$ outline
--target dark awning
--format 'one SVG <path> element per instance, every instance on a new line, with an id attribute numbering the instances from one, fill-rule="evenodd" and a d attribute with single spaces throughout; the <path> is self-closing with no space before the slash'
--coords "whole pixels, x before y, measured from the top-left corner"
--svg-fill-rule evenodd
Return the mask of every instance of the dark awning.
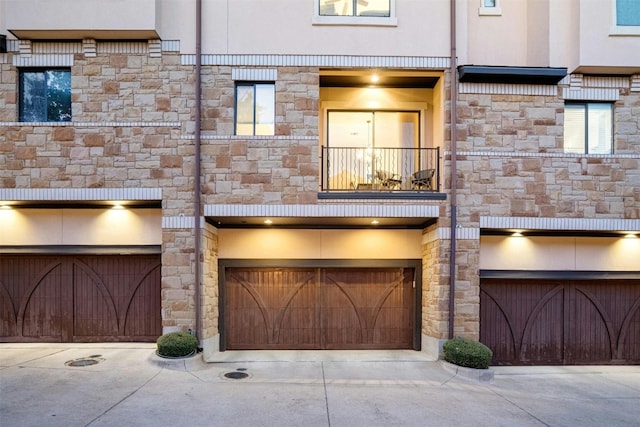
<path id="1" fill-rule="evenodd" d="M 567 75 L 567 68 L 535 67 L 520 67 L 462 65 L 458 67 L 459 82 L 492 83 L 529 84 L 539 84 L 554 85 Z"/>

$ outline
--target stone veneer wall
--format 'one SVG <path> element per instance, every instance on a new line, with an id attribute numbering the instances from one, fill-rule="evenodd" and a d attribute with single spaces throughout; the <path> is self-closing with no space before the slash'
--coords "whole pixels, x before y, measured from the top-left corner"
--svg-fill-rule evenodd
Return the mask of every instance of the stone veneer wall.
<path id="1" fill-rule="evenodd" d="M 158 57 L 146 53 L 146 43 L 138 43 L 132 53 L 105 53 L 98 42 L 97 54 L 73 53 L 72 80 L 72 122 L 51 124 L 17 123 L 17 93 L 18 69 L 12 65 L 15 53 L 6 53 L 0 66 L 0 135 L 0 187 L 21 189 L 56 188 L 161 188 L 163 217 L 193 217 L 194 140 L 183 136 L 194 131 L 194 81 L 193 66 L 182 66 L 179 54 L 165 52 Z M 194 274 L 193 268 L 195 260 L 193 229 L 187 224 L 182 228 L 165 228 L 162 232 L 162 313 L 164 331 L 194 329 L 195 325 Z M 128 43 L 122 43 L 118 48 L 127 49 Z"/>
<path id="2" fill-rule="evenodd" d="M 448 306 L 449 285 L 448 256 L 449 246 L 448 241 L 438 239 L 438 224 L 435 224 L 424 230 L 422 250 L 423 254 L 422 300 L 422 322 L 421 329 L 423 335 L 438 340 L 446 339 L 448 334 L 449 304 Z"/>
<path id="3" fill-rule="evenodd" d="M 459 143 L 458 168 L 460 176 L 458 203 L 460 219 L 468 226 L 478 226 L 480 216 L 546 217 L 551 218 L 602 218 L 635 219 L 640 217 L 640 95 L 621 88 L 619 101 L 614 104 L 614 155 L 579 155 L 563 153 L 564 100 L 559 97 L 549 96 L 461 94 L 459 107 Z"/>
<path id="4" fill-rule="evenodd" d="M 640 219 L 640 94 L 622 85 L 617 88 L 619 97 L 614 106 L 614 155 L 587 155 L 565 154 L 563 150 L 564 104 L 561 87 L 557 88 L 558 96 L 459 93 L 457 134 L 458 138 L 458 224 L 465 229 L 479 229 L 480 217 L 519 217 L 609 219 Z M 455 334 L 479 339 L 479 263 L 480 249 L 479 240 L 474 238 L 457 238 L 457 253 Z M 431 326 L 433 320 L 423 321 L 423 333 L 435 337 L 434 330 L 447 331 L 442 323 L 437 330 Z M 621 79 L 599 78 L 591 80 L 610 89 Z M 446 281 L 446 272 L 442 271 L 442 279 Z"/>
<path id="5" fill-rule="evenodd" d="M 201 299 L 203 320 L 200 335 L 201 340 L 206 340 L 219 335 L 219 288 L 218 279 L 219 275 L 218 266 L 218 232 L 216 228 L 206 223 L 202 231 L 202 295 Z"/>
<path id="6" fill-rule="evenodd" d="M 278 78 L 275 83 L 276 111 L 276 123 L 275 136 L 242 137 L 234 135 L 234 110 L 235 82 L 232 78 L 233 67 L 215 66 L 203 68 L 203 142 L 202 146 L 204 185 L 203 183 L 204 204 L 312 204 L 317 202 L 319 159 L 318 124 L 319 71 L 314 67 L 284 67 L 274 68 Z"/>

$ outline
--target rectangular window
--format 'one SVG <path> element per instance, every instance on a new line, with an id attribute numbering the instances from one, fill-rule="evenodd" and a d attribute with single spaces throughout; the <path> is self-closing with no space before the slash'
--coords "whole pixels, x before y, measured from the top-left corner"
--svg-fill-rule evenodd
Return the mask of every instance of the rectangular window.
<path id="1" fill-rule="evenodd" d="M 636 0 L 616 0 L 616 22 L 618 26 L 640 26 L 640 1 Z"/>
<path id="2" fill-rule="evenodd" d="M 564 143 L 564 151 L 568 153 L 589 154 L 611 154 L 613 150 L 613 105 L 609 103 L 566 103 L 565 108 Z"/>
<path id="3" fill-rule="evenodd" d="M 391 12 L 391 0 L 319 0 L 319 15 L 324 16 L 366 16 L 389 17 Z"/>
<path id="4" fill-rule="evenodd" d="M 25 70 L 20 72 L 19 79 L 19 122 L 62 122 L 71 120 L 71 72 L 67 69 L 53 69 L 49 70 Z"/>
<path id="5" fill-rule="evenodd" d="M 500 0 L 480 0 L 479 15 L 489 15 L 494 16 L 502 14 L 500 6 Z"/>
<path id="6" fill-rule="evenodd" d="M 275 135 L 275 85 L 272 83 L 238 83 L 236 86 L 236 107 L 235 122 L 236 135 Z"/>
<path id="7" fill-rule="evenodd" d="M 396 0 L 314 0 L 315 7 L 313 20 L 313 24 L 320 25 L 357 25 L 380 26 L 397 26 L 397 20 L 395 14 L 395 4 Z"/>

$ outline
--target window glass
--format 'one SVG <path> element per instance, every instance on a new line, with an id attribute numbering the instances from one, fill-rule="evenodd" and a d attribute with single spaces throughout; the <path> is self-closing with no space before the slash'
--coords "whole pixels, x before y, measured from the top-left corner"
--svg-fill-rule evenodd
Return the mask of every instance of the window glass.
<path id="1" fill-rule="evenodd" d="M 256 117 L 255 121 L 256 125 L 255 131 L 255 135 L 274 135 L 275 127 L 275 93 L 273 84 L 257 84 L 255 89 L 256 95 Z"/>
<path id="2" fill-rule="evenodd" d="M 391 9 L 390 0 L 319 0 L 319 15 L 324 16 L 359 16 L 382 17 L 389 17 Z"/>
<path id="3" fill-rule="evenodd" d="M 236 135 L 275 135 L 275 86 L 271 83 L 267 84 L 239 84 L 236 88 Z"/>
<path id="4" fill-rule="evenodd" d="M 616 21 L 618 26 L 640 26 L 640 1 L 636 0 L 616 0 Z"/>
<path id="5" fill-rule="evenodd" d="M 612 128 L 612 108 L 611 104 L 597 103 L 595 104 L 588 104 L 588 152 L 595 154 L 611 154 Z"/>
<path id="6" fill-rule="evenodd" d="M 496 7 L 496 0 L 483 0 L 483 7 Z"/>
<path id="7" fill-rule="evenodd" d="M 613 145 L 612 129 L 613 125 L 613 108 L 612 104 L 604 103 L 573 103 L 565 105 L 564 147 L 564 151 L 568 153 L 611 154 Z"/>
<path id="8" fill-rule="evenodd" d="M 568 104 L 565 107 L 564 143 L 564 151 L 568 153 L 585 153 L 585 110 L 584 105 Z"/>
<path id="9" fill-rule="evenodd" d="M 330 189 L 354 189 L 359 185 L 375 185 L 382 175 L 389 177 L 407 177 L 427 163 L 427 151 L 419 150 L 419 131 L 420 113 L 416 111 L 328 111 L 328 131 L 325 174 L 324 179 Z"/>
<path id="10" fill-rule="evenodd" d="M 20 97 L 19 120 L 26 122 L 55 122 L 71 120 L 71 75 L 69 70 L 45 70 L 41 71 L 21 71 L 20 76 Z"/>

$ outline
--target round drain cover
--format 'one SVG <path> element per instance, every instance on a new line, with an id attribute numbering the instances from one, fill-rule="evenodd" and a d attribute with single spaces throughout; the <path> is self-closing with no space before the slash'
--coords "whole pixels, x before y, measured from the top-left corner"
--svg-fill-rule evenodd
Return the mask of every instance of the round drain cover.
<path id="1" fill-rule="evenodd" d="M 244 372 L 241 372 L 236 371 L 232 372 L 229 372 L 224 374 L 224 377 L 231 379 L 243 379 L 248 377 L 248 374 Z"/>
<path id="2" fill-rule="evenodd" d="M 78 360 L 73 360 L 65 363 L 67 366 L 78 367 L 88 366 L 98 364 L 99 362 L 98 360 L 92 359 L 76 359 Z"/>

